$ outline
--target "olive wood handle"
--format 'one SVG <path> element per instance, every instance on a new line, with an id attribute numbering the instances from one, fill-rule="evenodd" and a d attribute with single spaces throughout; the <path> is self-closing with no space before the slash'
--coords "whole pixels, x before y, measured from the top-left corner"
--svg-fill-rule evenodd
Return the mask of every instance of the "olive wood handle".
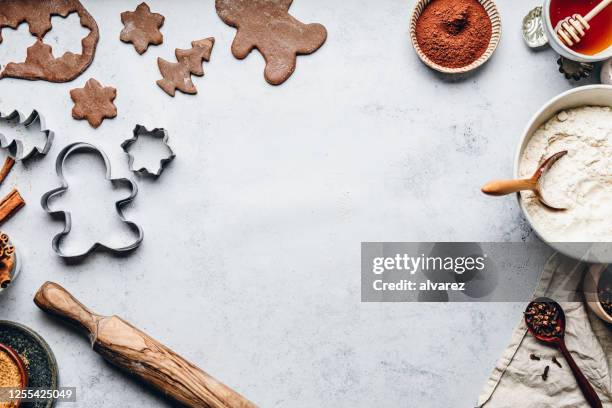
<path id="1" fill-rule="evenodd" d="M 254 404 L 181 357 L 165 346 L 115 315 L 108 317 L 94 314 L 57 283 L 47 282 L 36 293 L 34 301 L 39 308 L 76 325 L 89 333 L 94 350 L 111 363 L 138 377 L 164 393 L 169 397 L 190 407 L 207 408 L 257 408 Z"/>

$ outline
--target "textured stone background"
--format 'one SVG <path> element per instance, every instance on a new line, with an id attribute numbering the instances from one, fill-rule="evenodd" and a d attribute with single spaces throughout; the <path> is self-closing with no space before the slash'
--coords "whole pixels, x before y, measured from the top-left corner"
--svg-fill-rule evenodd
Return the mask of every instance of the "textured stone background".
<path id="1" fill-rule="evenodd" d="M 360 304 L 360 241 L 444 240 L 505 241 L 534 239 L 513 198 L 490 199 L 479 194 L 479 186 L 490 178 L 510 175 L 517 140 L 531 115 L 548 99 L 573 86 L 556 72 L 556 57 L 550 49 L 534 54 L 523 45 L 520 32 L 521 17 L 538 2 L 498 2 L 503 20 L 503 39 L 493 59 L 475 75 L 450 82 L 420 64 L 409 41 L 408 27 L 413 1 L 353 1 L 297 0 L 290 11 L 303 22 L 321 22 L 328 28 L 328 41 L 316 54 L 299 58 L 296 73 L 281 87 L 272 87 L 263 80 L 263 59 L 255 52 L 242 62 L 229 53 L 235 30 L 220 22 L 212 1 L 148 1 L 152 9 L 165 15 L 164 44 L 138 56 L 132 46 L 119 42 L 120 12 L 137 6 L 137 1 L 86 1 L 86 5 L 100 25 L 101 37 L 94 64 L 73 83 L 55 84 L 7 79 L 0 81 L 0 111 L 40 109 L 57 138 L 49 157 L 17 168 L 1 190 L 17 184 L 29 205 L 5 226 L 25 257 L 24 273 L 11 290 L 0 297 L 0 318 L 18 321 L 34 328 L 49 341 L 59 362 L 62 386 L 78 386 L 78 408 L 165 406 L 165 401 L 104 363 L 75 331 L 48 318 L 32 304 L 32 295 L 45 280 L 58 281 L 98 313 L 121 315 L 264 407 L 471 407 L 519 317 L 523 304 Z M 113 176 L 128 176 L 126 159 L 119 146 L 136 124 L 168 128 L 177 159 L 157 182 L 139 181 L 140 194 L 127 214 L 145 229 L 145 245 L 130 257 L 118 259 L 98 254 L 77 267 L 64 265 L 50 249 L 51 237 L 61 228 L 45 215 L 37 202 L 42 193 L 57 185 L 53 160 L 62 147 L 72 141 L 89 141 L 103 148 L 114 162 Z M 75 226 L 74 245 L 95 234 L 116 234 L 112 220 L 111 194 L 104 186 L 82 181 L 100 179 L 102 167 L 77 159 L 71 166 L 71 179 L 88 190 L 67 200 L 82 222 Z M 174 48 L 214 35 L 216 42 L 205 77 L 194 79 L 200 94 L 170 98 L 157 87 L 157 56 L 173 61 Z M 118 89 L 118 117 L 96 129 L 71 119 L 69 89 L 82 86 L 90 76 Z M 49 40 L 78 45 L 82 32 L 64 24 Z M 0 46 L 0 58 L 18 51 L 8 41 Z"/>

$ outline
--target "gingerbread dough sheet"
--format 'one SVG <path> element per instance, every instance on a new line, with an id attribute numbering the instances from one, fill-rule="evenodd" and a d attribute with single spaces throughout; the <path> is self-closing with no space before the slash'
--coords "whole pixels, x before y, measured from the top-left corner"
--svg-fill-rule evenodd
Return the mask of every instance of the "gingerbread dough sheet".
<path id="1" fill-rule="evenodd" d="M 316 23 L 304 24 L 293 17 L 287 12 L 293 0 L 215 0 L 216 8 L 218 16 L 227 24 L 238 29 L 232 45 L 232 54 L 239 59 L 243 59 L 255 48 L 259 50 L 266 62 L 264 77 L 270 84 L 279 85 L 288 79 L 296 68 L 296 56 L 313 53 L 326 41 L 327 32 L 324 26 Z"/>
<path id="2" fill-rule="evenodd" d="M 78 0 L 0 0 L 0 30 L 5 27 L 16 29 L 23 21 L 28 23 L 30 33 L 37 38 L 36 42 L 28 48 L 25 62 L 16 63 L 9 62 L 0 74 L 0 78 L 11 77 L 32 80 L 44 80 L 52 82 L 65 82 L 73 80 L 86 70 L 93 60 L 99 36 L 97 23 Z M 43 37 L 52 29 L 51 17 L 56 15 L 66 17 L 73 12 L 77 12 L 81 25 L 91 31 L 82 41 L 82 54 L 67 52 L 59 58 L 55 58 L 52 53 L 52 47 L 47 44 L 43 43 Z M 0 42 L 2 42 L 1 31 L 0 33 Z"/>

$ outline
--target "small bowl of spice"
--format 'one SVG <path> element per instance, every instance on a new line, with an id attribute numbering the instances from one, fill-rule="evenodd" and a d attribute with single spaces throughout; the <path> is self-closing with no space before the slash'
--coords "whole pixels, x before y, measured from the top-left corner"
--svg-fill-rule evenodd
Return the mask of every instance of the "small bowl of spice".
<path id="1" fill-rule="evenodd" d="M 501 35 L 501 19 L 495 3 L 491 0 L 419 0 L 415 6 L 411 19 L 410 32 L 411 40 L 415 50 L 421 61 L 431 68 L 442 73 L 453 74 L 467 73 L 479 67 L 489 59 L 498 46 Z"/>
<path id="2" fill-rule="evenodd" d="M 19 400 L 7 402 L 6 400 L 11 396 L 7 394 L 9 389 L 21 390 L 27 387 L 28 379 L 27 371 L 23 362 L 17 353 L 10 347 L 1 343 L 0 344 L 0 389 L 2 389 L 0 404 L 0 408 L 17 408 L 21 405 Z"/>
<path id="3" fill-rule="evenodd" d="M 588 271 L 584 278 L 583 287 L 586 302 L 590 309 L 599 317 L 608 323 L 612 324 L 612 265 L 595 264 L 590 266 Z"/>

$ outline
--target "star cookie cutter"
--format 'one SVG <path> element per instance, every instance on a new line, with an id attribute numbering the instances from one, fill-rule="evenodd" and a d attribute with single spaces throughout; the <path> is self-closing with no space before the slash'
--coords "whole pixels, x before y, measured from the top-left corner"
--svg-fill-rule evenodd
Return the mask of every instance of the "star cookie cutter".
<path id="1" fill-rule="evenodd" d="M 40 132 L 44 134 L 45 142 L 42 147 L 36 145 L 31 147 L 28 151 L 24 151 L 24 145 L 22 141 L 17 138 L 10 139 L 0 132 L 0 148 L 8 149 L 10 156 L 17 161 L 25 161 L 31 158 L 41 155 L 46 155 L 49 151 L 52 145 L 54 137 L 54 132 L 46 128 L 44 118 L 34 109 L 28 117 L 15 110 L 7 115 L 0 114 L 0 122 L 7 123 L 13 123 L 28 128 L 38 124 L 40 128 Z M 25 121 L 21 119 L 25 117 Z"/>
<path id="2" fill-rule="evenodd" d="M 168 143 L 169 136 L 166 130 L 162 128 L 156 128 L 149 131 L 145 127 L 137 124 L 133 131 L 133 138 L 124 141 L 121 145 L 122 148 L 128 156 L 129 169 L 140 176 L 151 177 L 155 179 L 159 177 L 165 168 L 176 156 Z M 134 169 L 134 156 L 129 151 L 131 146 L 138 141 L 140 136 L 146 136 L 160 139 L 169 154 L 164 158 L 160 159 L 158 169 L 154 172 L 145 167 L 144 166 L 138 169 Z"/>
<path id="3" fill-rule="evenodd" d="M 82 142 L 77 142 L 64 147 L 57 157 L 56 164 L 56 172 L 61 182 L 61 186 L 45 193 L 41 198 L 41 206 L 51 217 L 64 222 L 64 230 L 53 237 L 52 243 L 52 247 L 58 256 L 66 261 L 73 262 L 82 260 L 91 254 L 99 250 L 108 252 L 114 255 L 125 255 L 137 249 L 141 244 L 144 238 L 144 234 L 141 228 L 135 223 L 127 220 L 123 214 L 122 208 L 134 200 L 138 192 L 137 185 L 131 180 L 127 178 L 119 178 L 113 179 L 111 176 L 111 167 L 107 156 L 102 150 L 91 144 Z M 68 158 L 75 152 L 86 152 L 98 154 L 104 162 L 106 170 L 105 178 L 114 185 L 124 184 L 130 187 L 130 196 L 120 200 L 115 203 L 116 212 L 123 223 L 127 225 L 132 232 L 136 234 L 136 238 L 134 242 L 129 245 L 117 248 L 108 246 L 100 242 L 94 243 L 91 247 L 81 254 L 71 255 L 64 253 L 61 248 L 61 243 L 63 238 L 70 233 L 72 226 L 70 212 L 61 210 L 55 211 L 50 209 L 49 202 L 53 197 L 61 195 L 70 188 L 64 176 L 64 165 Z"/>

